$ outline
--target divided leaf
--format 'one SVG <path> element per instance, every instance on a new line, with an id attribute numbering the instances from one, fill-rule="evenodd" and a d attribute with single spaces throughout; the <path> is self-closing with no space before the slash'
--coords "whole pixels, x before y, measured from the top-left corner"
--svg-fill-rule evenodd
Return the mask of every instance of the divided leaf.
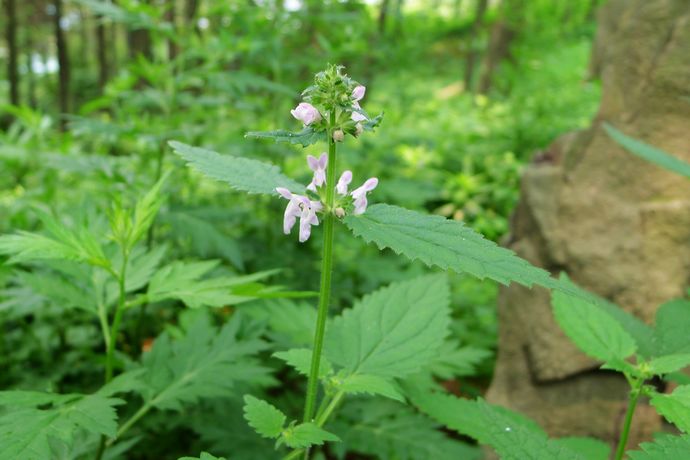
<path id="1" fill-rule="evenodd" d="M 651 398 L 651 403 L 657 410 L 661 414 L 670 422 L 677 426 L 680 430 L 687 433 L 690 432 L 690 385 L 683 385 L 676 388 L 670 395 L 662 394 L 656 394 Z"/>
<path id="2" fill-rule="evenodd" d="M 244 395 L 245 404 L 243 409 L 245 418 L 250 426 L 262 437 L 274 439 L 280 436 L 283 430 L 286 420 L 285 414 L 267 402 L 256 398 L 250 395 Z"/>
<path id="3" fill-rule="evenodd" d="M 258 194 L 276 194 L 275 187 L 283 187 L 297 193 L 304 193 L 305 187 L 282 174 L 277 166 L 251 159 L 226 155 L 221 155 L 213 151 L 188 145 L 175 141 L 170 141 L 169 144 L 177 154 L 183 158 L 194 169 L 211 178 L 228 183 L 233 189 Z"/>
<path id="4" fill-rule="evenodd" d="M 446 219 L 440 216 L 428 215 L 398 207 L 384 204 L 377 204 L 368 208 L 367 212 L 359 216 L 349 215 L 343 220 L 353 233 L 368 242 L 374 242 L 380 249 L 388 248 L 413 260 L 419 259 L 427 265 L 468 273 L 481 279 L 488 278 L 507 285 L 512 281 L 530 287 L 535 284 L 550 288 L 564 288 L 558 281 L 550 277 L 549 273 L 532 265 L 509 250 L 498 246 L 481 235 L 460 222 Z"/>
<path id="5" fill-rule="evenodd" d="M 615 368 L 621 367 L 626 358 L 634 354 L 637 348 L 635 341 L 629 333 L 609 314 L 597 305 L 559 291 L 553 291 L 552 296 L 552 303 L 555 319 L 566 334 L 583 352 L 610 365 Z"/>
<path id="6" fill-rule="evenodd" d="M 690 178 L 690 164 L 675 157 L 661 150 L 626 135 L 621 132 L 608 123 L 604 123 L 604 128 L 612 139 L 629 151 L 637 156 L 668 170 L 689 178 Z"/>
<path id="7" fill-rule="evenodd" d="M 63 395 L 25 391 L 0 392 L 0 407 L 7 407 L 0 416 L 0 459 L 11 459 L 41 460 L 55 457 L 51 446 L 71 447 L 78 430 L 84 430 L 90 433 L 113 437 L 117 430 L 117 416 L 114 406 L 123 403 L 121 399 L 110 398 L 99 395 L 83 395 L 75 394 Z M 38 408 L 48 404 L 49 408 Z"/>
<path id="8" fill-rule="evenodd" d="M 333 363 L 343 367 L 351 374 L 359 373 L 385 377 L 402 377 L 417 371 L 433 359 L 447 334 L 449 323 L 449 289 L 445 276 L 433 275 L 393 284 L 365 297 L 352 308 L 333 320 L 327 332 L 324 353 Z"/>
<path id="9" fill-rule="evenodd" d="M 305 448 L 314 445 L 323 445 L 325 441 L 340 441 L 340 439 L 335 435 L 323 429 L 312 423 L 302 423 L 285 431 L 281 439 L 286 445 L 294 449 Z"/>

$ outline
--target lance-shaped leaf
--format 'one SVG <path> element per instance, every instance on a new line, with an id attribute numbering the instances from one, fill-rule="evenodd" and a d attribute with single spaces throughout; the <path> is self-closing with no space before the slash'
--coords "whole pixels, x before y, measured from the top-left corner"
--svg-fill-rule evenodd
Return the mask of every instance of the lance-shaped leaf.
<path id="1" fill-rule="evenodd" d="M 117 428 L 115 405 L 122 404 L 123 400 L 97 395 L 80 395 L 76 394 L 64 395 L 23 391 L 0 392 L 0 405 L 3 409 L 0 418 L 0 459 L 17 459 L 36 460 L 56 458 L 56 452 L 51 451 L 53 446 L 70 447 L 73 443 L 78 430 L 83 430 L 95 434 L 100 434 L 111 437 L 115 435 Z"/>
<path id="2" fill-rule="evenodd" d="M 618 321 L 597 305 L 559 291 L 555 291 L 552 296 L 552 302 L 555 319 L 566 334 L 581 350 L 590 356 L 603 361 L 615 368 L 619 368 L 624 363 L 626 358 L 635 353 L 637 347 L 634 339 L 621 325 Z"/>
<path id="3" fill-rule="evenodd" d="M 641 450 L 628 451 L 626 453 L 631 460 L 656 460 L 683 459 L 690 458 L 690 435 L 686 434 L 681 436 L 674 436 L 666 434 L 662 434 L 657 436 L 654 442 L 641 443 L 639 447 Z"/>
<path id="4" fill-rule="evenodd" d="M 448 427 L 492 447 L 502 460 L 521 460 L 525 459 L 554 460 L 606 460 L 608 456 L 608 449 L 604 443 L 593 440 L 584 446 L 569 439 L 563 440 L 549 439 L 546 434 L 536 423 L 520 414 L 498 406 L 491 405 L 482 400 L 470 400 L 458 398 L 450 395 L 429 393 L 415 396 L 414 401 L 421 410 Z"/>
<path id="5" fill-rule="evenodd" d="M 367 374 L 385 377 L 402 377 L 418 370 L 434 358 L 448 331 L 449 321 L 449 291 L 446 276 L 432 275 L 394 284 L 366 296 L 351 309 L 344 311 L 342 315 L 334 319 L 327 332 L 324 352 L 331 361 L 353 374 Z"/>
<path id="6" fill-rule="evenodd" d="M 676 157 L 661 150 L 626 135 L 609 124 L 605 123 L 604 127 L 611 138 L 630 152 L 648 161 L 668 170 L 684 176 L 690 179 L 690 163 L 681 160 Z"/>
<path id="7" fill-rule="evenodd" d="M 251 159 L 226 155 L 221 155 L 213 151 L 188 145 L 175 141 L 170 141 L 169 144 L 177 154 L 183 158 L 192 168 L 211 178 L 228 183 L 234 189 L 256 194 L 277 194 L 276 187 L 284 187 L 295 193 L 304 193 L 305 187 L 282 174 L 277 166 Z"/>
<path id="8" fill-rule="evenodd" d="M 306 147 L 319 141 L 327 141 L 326 131 L 324 130 L 317 131 L 312 127 L 305 127 L 304 129 L 296 133 L 284 130 L 278 130 L 262 132 L 248 132 L 245 136 L 249 138 L 256 138 L 271 139 L 277 142 L 283 142 L 291 144 L 298 144 Z"/>
<path id="9" fill-rule="evenodd" d="M 466 272 L 479 278 L 489 278 L 506 285 L 513 281 L 529 287 L 536 284 L 551 288 L 556 287 L 563 288 L 558 281 L 550 277 L 549 273 L 532 265 L 509 250 L 496 245 L 460 222 L 446 219 L 440 216 L 428 215 L 390 205 L 378 204 L 370 207 L 364 215 L 347 217 L 343 220 L 353 233 L 368 242 L 374 242 L 380 249 L 389 248 L 398 254 L 402 254 L 413 260 L 418 259 L 428 265 L 461 272 Z"/>

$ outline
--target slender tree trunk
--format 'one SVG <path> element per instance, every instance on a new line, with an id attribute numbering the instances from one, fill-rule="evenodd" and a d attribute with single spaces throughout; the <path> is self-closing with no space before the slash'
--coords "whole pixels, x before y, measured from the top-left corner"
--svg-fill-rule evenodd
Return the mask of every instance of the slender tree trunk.
<path id="1" fill-rule="evenodd" d="M 383 35 L 385 33 L 388 14 L 389 6 L 389 0 L 382 0 L 379 12 L 378 21 L 378 30 L 380 35 Z"/>
<path id="2" fill-rule="evenodd" d="M 153 60 L 153 55 L 151 37 L 149 31 L 146 29 L 136 29 L 128 31 L 128 37 L 129 53 L 131 58 L 136 58 L 143 55 L 147 60 Z M 149 1 L 145 0 L 144 3 L 149 3 Z"/>
<path id="3" fill-rule="evenodd" d="M 33 108 L 37 108 L 36 89 L 36 77 L 33 70 L 34 46 L 34 42 L 33 40 L 34 36 L 30 30 L 25 33 L 24 43 L 25 45 L 25 51 L 27 71 L 28 95 L 29 106 Z"/>
<path id="4" fill-rule="evenodd" d="M 57 53 L 59 68 L 59 88 L 58 92 L 59 100 L 59 109 L 62 114 L 67 114 L 70 110 L 70 66 L 68 50 L 66 38 L 61 26 L 61 22 L 63 9 L 63 5 L 62 0 L 55 0 L 55 9 L 54 22 L 55 36 L 57 47 Z M 63 130 L 66 126 L 64 117 L 60 123 Z"/>
<path id="5" fill-rule="evenodd" d="M 15 0 L 4 0 L 5 7 L 6 19 L 7 25 L 6 36 L 8 51 L 8 63 L 7 71 L 9 83 L 9 99 L 11 104 L 15 105 L 19 105 L 20 101 L 20 94 L 19 89 L 20 79 L 18 69 L 18 57 L 19 53 L 17 39 L 17 22 L 16 5 Z"/>
<path id="6" fill-rule="evenodd" d="M 98 77 L 99 87 L 102 92 L 109 78 L 109 73 L 108 48 L 106 36 L 106 26 L 104 22 L 104 18 L 100 15 L 96 15 L 96 50 L 98 69 Z M 114 47 L 114 41 L 112 45 Z"/>
<path id="7" fill-rule="evenodd" d="M 174 36 L 176 29 L 176 0 L 169 0 L 168 3 L 165 18 L 171 25 Z M 177 56 L 179 52 L 178 46 L 174 39 L 170 38 L 167 43 L 168 49 L 168 56 L 170 61 L 173 61 Z"/>
<path id="8" fill-rule="evenodd" d="M 510 47 L 517 36 L 523 5 L 522 0 L 514 0 L 510 1 L 505 1 L 502 5 L 501 18 L 493 25 L 489 47 L 480 78 L 478 92 L 482 94 L 488 93 L 491 89 L 495 72 L 501 62 L 505 59 L 510 57 Z"/>
<path id="9" fill-rule="evenodd" d="M 477 52 L 476 48 L 479 41 L 478 36 L 483 24 L 485 15 L 488 5 L 488 0 L 477 0 L 474 19 L 470 30 L 469 39 L 469 47 L 466 60 L 464 79 L 464 85 L 467 90 L 471 90 L 473 81 L 475 64 L 476 64 Z"/>

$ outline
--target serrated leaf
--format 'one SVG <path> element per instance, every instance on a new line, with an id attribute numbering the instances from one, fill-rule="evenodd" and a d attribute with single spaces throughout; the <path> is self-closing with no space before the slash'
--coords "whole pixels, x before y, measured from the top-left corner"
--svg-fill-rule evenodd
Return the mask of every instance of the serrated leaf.
<path id="1" fill-rule="evenodd" d="M 656 346 L 656 354 L 660 356 L 672 354 L 681 354 L 690 353 L 690 334 L 687 333 L 690 328 L 690 301 L 682 299 L 678 299 L 663 304 L 657 311 L 655 321 L 654 338 Z"/>
<path id="2" fill-rule="evenodd" d="M 413 373 L 433 359 L 448 332 L 449 320 L 449 291 L 446 276 L 433 275 L 393 284 L 366 296 L 351 309 L 345 311 L 331 323 L 326 336 L 324 353 L 333 363 L 343 367 L 352 374 L 362 373 L 385 377 L 400 377 Z"/>
<path id="3" fill-rule="evenodd" d="M 597 306 L 614 318 L 634 339 L 640 354 L 646 357 L 650 357 L 654 355 L 657 347 L 654 336 L 654 329 L 635 316 L 613 303 L 576 285 L 568 278 L 567 274 L 562 273 L 560 277 L 561 282 L 568 286 L 570 290 L 578 293 L 578 297 L 584 299 Z"/>
<path id="4" fill-rule="evenodd" d="M 641 450 L 627 451 L 626 453 L 631 460 L 658 460 L 681 459 L 690 458 L 690 435 L 686 434 L 681 436 L 674 436 L 666 434 L 662 434 L 657 436 L 654 442 L 640 443 Z"/>
<path id="5" fill-rule="evenodd" d="M 569 449 L 582 455 L 588 460 L 609 460 L 611 449 L 610 445 L 598 439 L 583 437 L 567 437 L 553 440 L 556 443 L 565 446 Z"/>
<path id="6" fill-rule="evenodd" d="M 306 147 L 319 141 L 327 141 L 326 131 L 322 130 L 318 131 L 309 126 L 296 133 L 285 130 L 279 130 L 260 132 L 255 131 L 246 133 L 245 137 L 252 138 L 272 139 L 276 142 L 283 142 L 291 144 L 297 144 Z"/>
<path id="7" fill-rule="evenodd" d="M 373 401 L 354 401 L 345 406 L 333 426 L 333 430 L 340 434 L 343 442 L 333 447 L 340 454 L 338 458 L 344 458 L 346 452 L 355 452 L 383 459 L 410 460 L 426 459 L 441 460 L 477 460 L 483 457 L 478 448 L 450 438 L 438 430 L 439 426 L 427 417 L 408 407 L 385 400 L 375 400 Z"/>
<path id="8" fill-rule="evenodd" d="M 460 347 L 457 342 L 451 341 L 447 341 L 441 348 L 436 359 L 431 362 L 428 369 L 436 376 L 442 379 L 450 379 L 458 377 L 474 375 L 478 365 L 486 360 L 494 354 L 491 350 L 469 346 Z"/>
<path id="9" fill-rule="evenodd" d="M 293 349 L 281 352 L 274 353 L 273 356 L 284 361 L 302 374 L 307 376 L 310 374 L 312 354 L 312 350 L 301 348 L 299 349 Z M 332 373 L 333 369 L 331 363 L 323 356 L 321 356 L 318 377 L 321 379 Z"/>
<path id="10" fill-rule="evenodd" d="M 286 420 L 285 414 L 267 402 L 256 398 L 250 395 L 244 395 L 245 404 L 243 409 L 245 418 L 250 426 L 262 437 L 274 439 L 280 436 L 283 430 Z"/>
<path id="11" fill-rule="evenodd" d="M 658 375 L 666 374 L 680 370 L 690 365 L 690 356 L 689 352 L 684 354 L 673 354 L 654 358 L 647 362 L 650 370 L 653 374 Z"/>
<path id="12" fill-rule="evenodd" d="M 616 368 L 628 357 L 635 353 L 637 348 L 634 340 L 614 318 L 597 305 L 559 291 L 553 291 L 552 296 L 552 303 L 555 319 L 566 334 L 583 352 Z"/>
<path id="13" fill-rule="evenodd" d="M 281 439 L 286 445 L 294 449 L 305 448 L 314 445 L 322 445 L 327 441 L 340 441 L 340 439 L 335 435 L 323 429 L 312 423 L 303 423 L 284 431 Z"/>
<path id="14" fill-rule="evenodd" d="M 555 440 L 549 439 L 543 430 L 531 420 L 519 414 L 500 407 L 491 405 L 480 399 L 475 401 L 442 394 L 427 394 L 415 396 L 414 401 L 421 410 L 450 428 L 475 439 L 481 443 L 492 447 L 502 460 L 523 460 L 527 458 L 534 460 L 590 460 L 590 458 Z"/>
<path id="15" fill-rule="evenodd" d="M 536 284 L 551 288 L 563 288 L 558 281 L 550 277 L 549 273 L 532 265 L 509 250 L 498 246 L 462 223 L 437 216 L 424 214 L 398 207 L 384 204 L 377 204 L 368 208 L 367 212 L 359 216 L 349 215 L 343 220 L 353 233 L 366 241 L 375 243 L 380 249 L 388 248 L 413 260 L 419 260 L 428 265 L 470 274 L 481 279 L 488 278 L 506 285 L 513 281 L 528 287 Z"/>
<path id="16" fill-rule="evenodd" d="M 403 396 L 398 389 L 390 380 L 380 376 L 363 374 L 353 374 L 344 378 L 338 388 L 346 393 L 353 394 L 359 394 L 380 395 L 397 401 L 404 402 L 405 400 Z"/>
<path id="17" fill-rule="evenodd" d="M 223 457 L 216 457 L 206 452 L 202 452 L 199 457 L 181 457 L 177 460 L 225 460 L 225 458 Z"/>
<path id="18" fill-rule="evenodd" d="M 123 400 L 96 395 L 58 395 L 35 392 L 9 391 L 0 393 L 0 406 L 10 407 L 0 417 L 0 458 L 6 459 L 42 460 L 54 457 L 50 446 L 56 444 L 61 447 L 72 445 L 77 430 L 82 430 L 111 437 L 115 435 L 117 428 L 117 416 L 114 406 L 123 403 Z M 49 404 L 49 408 L 37 408 Z"/>
<path id="19" fill-rule="evenodd" d="M 304 193 L 305 187 L 282 174 L 277 166 L 251 159 L 226 155 L 221 155 L 213 151 L 188 145 L 175 141 L 170 141 L 169 144 L 177 154 L 187 161 L 188 165 L 207 176 L 214 179 L 228 183 L 234 189 L 251 193 L 277 195 L 276 187 L 284 187 L 295 193 Z"/>
<path id="20" fill-rule="evenodd" d="M 670 395 L 662 394 L 655 394 L 651 399 L 651 403 L 657 410 L 661 414 L 670 422 L 677 426 L 683 432 L 690 432 L 690 385 L 683 385 L 677 387 Z"/>
<path id="21" fill-rule="evenodd" d="M 143 384 L 140 391 L 146 403 L 161 409 L 181 410 L 185 405 L 194 403 L 203 398 L 224 398 L 231 397 L 235 384 L 241 382 L 257 385 L 266 385 L 273 382 L 268 369 L 262 366 L 253 355 L 267 348 L 267 344 L 258 338 L 258 332 L 246 337 L 240 337 L 240 318 L 236 315 L 218 331 L 208 322 L 201 319 L 191 324 L 181 339 L 173 341 L 166 332 L 155 339 L 152 349 L 142 356 L 142 367 L 145 371 L 140 378 Z"/>
<path id="22" fill-rule="evenodd" d="M 604 123 L 604 127 L 611 138 L 630 152 L 637 156 L 668 170 L 686 177 L 690 179 L 690 163 L 681 160 L 676 157 L 661 150 L 626 135 L 608 123 Z"/>

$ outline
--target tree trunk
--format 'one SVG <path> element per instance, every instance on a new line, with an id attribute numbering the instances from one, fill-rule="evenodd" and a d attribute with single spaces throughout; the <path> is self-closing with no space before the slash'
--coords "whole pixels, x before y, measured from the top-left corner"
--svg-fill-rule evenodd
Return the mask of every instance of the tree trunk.
<path id="1" fill-rule="evenodd" d="M 104 23 L 104 19 L 100 14 L 95 17 L 97 22 L 96 27 L 96 49 L 98 69 L 98 77 L 99 87 L 102 92 L 109 78 L 109 66 L 106 33 L 106 26 Z"/>
<path id="2" fill-rule="evenodd" d="M 16 5 L 15 0 L 5 0 L 5 11 L 7 16 L 6 23 L 7 21 L 6 37 L 8 52 L 8 58 L 7 71 L 9 83 L 9 99 L 11 104 L 15 105 L 19 105 L 20 101 L 20 94 L 19 90 L 20 80 L 18 69 L 18 57 L 19 53 L 17 39 L 17 22 Z"/>
<path id="3" fill-rule="evenodd" d="M 36 77 L 33 70 L 34 44 L 34 36 L 30 30 L 25 32 L 24 41 L 27 71 L 27 84 L 28 102 L 30 107 L 35 108 L 37 107 L 36 89 Z"/>
<path id="4" fill-rule="evenodd" d="M 383 35 L 385 32 L 389 6 L 389 0 L 382 0 L 379 12 L 378 21 L 378 30 L 380 35 Z"/>
<path id="5" fill-rule="evenodd" d="M 469 48 L 466 59 L 464 82 L 465 87 L 468 91 L 472 91 L 472 86 L 477 53 L 476 47 L 479 40 L 478 39 L 488 5 L 488 0 L 477 0 L 475 14 L 471 28 L 469 38 Z"/>
<path id="6" fill-rule="evenodd" d="M 173 35 L 175 35 L 176 27 L 176 0 L 169 0 L 168 3 L 165 18 L 171 25 L 173 31 Z M 169 38 L 167 43 L 168 49 L 168 57 L 171 62 L 178 56 L 179 50 L 177 44 L 174 40 L 174 38 Z"/>
<path id="7" fill-rule="evenodd" d="M 489 47 L 486 57 L 483 64 L 478 90 L 480 94 L 487 94 L 491 89 L 495 72 L 501 62 L 510 56 L 510 47 L 517 36 L 519 28 L 519 24 L 523 8 L 522 0 L 505 0 L 501 7 L 501 16 L 492 29 Z"/>
<path id="8" fill-rule="evenodd" d="M 59 68 L 59 88 L 58 92 L 59 100 L 59 108 L 62 115 L 67 114 L 70 110 L 70 67 L 69 56 L 66 38 L 61 26 L 61 22 L 63 9 L 63 5 L 62 0 L 55 0 L 54 26 L 57 49 L 57 53 Z M 61 121 L 62 130 L 66 126 L 64 117 Z"/>
<path id="9" fill-rule="evenodd" d="M 141 56 L 145 57 L 149 61 L 153 59 L 153 55 L 151 37 L 149 31 L 146 29 L 136 29 L 134 30 L 129 30 L 127 35 L 130 58 L 135 59 Z M 148 4 L 151 0 L 144 0 L 144 3 Z"/>

